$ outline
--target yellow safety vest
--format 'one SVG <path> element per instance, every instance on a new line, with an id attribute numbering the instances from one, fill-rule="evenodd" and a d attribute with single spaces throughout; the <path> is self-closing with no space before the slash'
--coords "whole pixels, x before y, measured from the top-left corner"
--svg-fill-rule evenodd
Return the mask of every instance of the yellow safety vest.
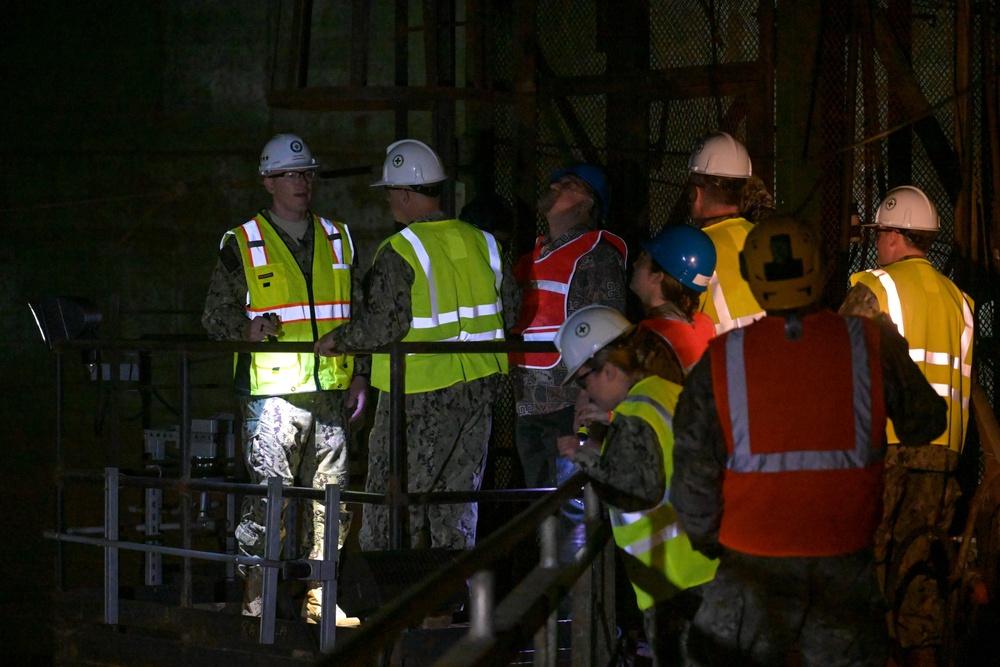
<path id="1" fill-rule="evenodd" d="M 668 487 L 660 504 L 652 509 L 634 512 L 623 512 L 609 507 L 615 543 L 627 554 L 646 566 L 642 571 L 662 573 L 663 578 L 630 576 L 639 608 L 643 610 L 672 596 L 679 589 L 683 590 L 712 580 L 719 563 L 694 550 L 687 535 L 683 532 L 673 508 L 668 502 L 669 484 L 673 471 L 672 455 L 673 449 L 672 414 L 682 387 L 654 375 L 642 380 L 631 389 L 626 399 L 614 409 L 614 415 L 640 417 L 654 429 L 663 451 L 664 473 Z M 630 569 L 626 560 L 626 571 Z"/>
<path id="2" fill-rule="evenodd" d="M 499 248 L 493 236 L 459 220 L 414 222 L 382 243 L 379 252 L 387 243 L 413 268 L 414 282 L 411 291 L 411 316 L 409 329 L 402 341 L 502 341 L 504 337 L 500 289 L 502 270 Z M 405 394 L 423 393 L 507 371 L 507 355 L 498 353 L 456 353 L 452 354 L 407 354 Z M 375 354 L 372 358 L 371 384 L 384 392 L 390 389 L 388 354 Z"/>
<path id="3" fill-rule="evenodd" d="M 295 259 L 272 225 L 263 214 L 224 234 L 220 248 L 232 234 L 238 242 L 248 285 L 246 312 L 249 319 L 269 313 L 280 316 L 282 335 L 279 342 L 312 342 L 350 319 L 351 295 L 351 266 L 353 259 L 353 243 L 346 225 L 313 216 L 314 246 L 312 280 L 307 282 Z M 349 355 L 337 357 L 320 357 L 311 353 L 253 353 L 250 368 L 250 389 L 252 395 L 276 395 L 349 388 L 353 371 L 353 357 Z"/>
<path id="4" fill-rule="evenodd" d="M 739 255 L 743 248 L 747 236 L 753 224 L 741 217 L 724 220 L 702 228 L 714 243 L 717 254 L 716 270 L 711 277 L 708 288 L 701 296 L 700 308 L 714 321 L 717 335 L 735 328 L 740 328 L 763 317 L 765 313 L 754 297 L 747 282 L 741 276 L 739 265 Z"/>
<path id="5" fill-rule="evenodd" d="M 948 429 L 931 443 L 945 446 L 958 453 L 962 452 L 968 421 L 971 390 L 974 324 L 972 299 L 936 270 L 924 257 L 912 257 L 895 262 L 885 267 L 857 273 L 851 276 L 851 285 L 862 283 L 876 295 L 881 310 L 887 313 L 909 344 L 911 356 L 935 391 L 949 403 Z M 899 442 L 890 424 L 887 429 L 888 443 L 894 444 Z"/>

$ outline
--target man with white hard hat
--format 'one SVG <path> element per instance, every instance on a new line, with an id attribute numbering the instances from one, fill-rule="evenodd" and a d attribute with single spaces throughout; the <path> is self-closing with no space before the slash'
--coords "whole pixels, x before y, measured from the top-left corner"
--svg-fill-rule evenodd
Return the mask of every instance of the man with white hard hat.
<path id="1" fill-rule="evenodd" d="M 353 242 L 347 224 L 317 216 L 309 210 L 314 178 L 319 167 L 304 141 L 295 134 L 278 134 L 265 145 L 260 157 L 259 174 L 272 202 L 249 221 L 223 235 L 201 322 L 214 340 L 309 342 L 349 321 L 360 282 Z M 251 482 L 265 484 L 270 477 L 280 477 L 285 485 L 300 484 L 323 490 L 327 484 L 348 484 L 347 422 L 360 416 L 368 383 L 368 362 L 347 356 L 326 359 L 311 353 L 257 353 L 236 355 L 234 386 L 241 397 L 244 433 L 244 455 Z M 241 520 L 235 531 L 240 555 L 264 556 L 266 497 L 249 496 L 244 499 Z M 313 500 L 305 537 L 309 559 L 322 559 L 326 517 L 324 504 Z M 261 615 L 263 574 L 260 567 L 240 566 L 245 579 L 244 615 Z M 307 591 L 301 614 L 314 624 L 321 616 L 320 585 L 314 582 Z M 340 511 L 340 548 L 349 529 L 350 515 L 343 505 Z M 355 624 L 357 619 L 346 619 L 338 606 L 338 624 Z"/>
<path id="2" fill-rule="evenodd" d="M 941 435 L 920 447 L 897 447 L 899 439 L 891 423 L 889 428 L 883 520 L 876 535 L 876 554 L 881 585 L 894 587 L 884 593 L 895 604 L 889 628 L 901 664 L 938 664 L 944 657 L 937 654 L 944 642 L 946 606 L 937 582 L 927 574 L 933 545 L 930 528 L 947 535 L 961 491 L 954 474 L 963 448 L 969 416 L 974 342 L 973 300 L 930 264 L 926 255 L 941 226 L 936 208 L 923 191 L 910 185 L 891 189 L 880 204 L 873 223 L 865 226 L 875 234 L 878 268 L 854 274 L 841 313 L 870 316 L 887 314 L 909 343 L 911 357 L 940 396 L 948 402 L 948 428 Z M 898 570 L 886 573 L 889 564 L 899 563 Z"/>
<path id="3" fill-rule="evenodd" d="M 407 138 L 388 146 L 381 177 L 372 187 L 382 188 L 395 221 L 404 228 L 381 243 L 367 279 L 365 307 L 361 316 L 325 335 L 315 346 L 318 353 L 329 356 L 350 349 L 372 349 L 394 342 L 503 341 L 505 304 L 515 298 L 505 291 L 513 281 L 504 281 L 500 251 L 495 237 L 465 222 L 451 218 L 441 210 L 441 188 L 447 177 L 438 155 L 423 142 Z M 500 374 L 507 373 L 506 354 L 461 352 L 407 355 L 405 383 L 406 437 L 409 493 L 479 490 L 482 479 L 491 427 L 492 407 L 498 395 Z M 476 503 L 410 506 L 408 546 L 414 548 L 471 549 L 475 543 L 478 510 Z M 390 429 L 390 374 L 388 354 L 376 354 L 372 360 L 372 384 L 380 390 L 373 428 L 369 440 L 367 492 L 386 493 L 389 487 Z M 363 551 L 390 549 L 389 511 L 386 506 L 367 504 L 358 538 Z"/>
<path id="4" fill-rule="evenodd" d="M 761 180 L 753 175 L 750 157 L 744 145 L 726 132 L 713 132 L 700 141 L 689 157 L 688 168 L 688 194 L 692 221 L 712 239 L 717 251 L 717 265 L 706 291 L 702 294 L 701 308 L 715 323 L 717 333 L 744 326 L 765 315 L 740 274 L 738 257 L 746 237 L 758 215 L 764 211 L 773 208 L 773 203 Z"/>

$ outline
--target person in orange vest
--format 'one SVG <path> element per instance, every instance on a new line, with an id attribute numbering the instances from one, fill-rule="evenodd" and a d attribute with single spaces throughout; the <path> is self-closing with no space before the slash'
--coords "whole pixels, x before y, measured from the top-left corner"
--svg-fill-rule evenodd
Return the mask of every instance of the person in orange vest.
<path id="1" fill-rule="evenodd" d="M 945 601 L 938 581 L 930 574 L 935 571 L 932 549 L 936 538 L 928 526 L 947 536 L 961 491 L 955 475 L 968 424 L 972 379 L 974 336 L 973 300 L 927 261 L 927 253 L 941 226 L 936 208 L 924 192 L 912 185 L 892 189 L 878 206 L 874 223 L 864 226 L 874 231 L 879 268 L 854 274 L 841 313 L 868 316 L 888 315 L 909 343 L 911 356 L 936 391 L 949 405 L 947 430 L 919 447 L 900 447 L 893 427 L 889 431 L 883 518 L 876 536 L 876 556 L 880 580 L 893 607 L 888 622 L 898 663 L 907 664 L 939 664 L 945 660 L 939 653 L 945 637 Z M 887 572 L 893 562 L 899 567 Z"/>
<path id="2" fill-rule="evenodd" d="M 645 312 L 645 318 L 640 324 L 636 342 L 645 365 L 661 377 L 679 383 L 707 349 L 709 340 L 715 336 L 715 326 L 708 316 L 698 310 L 699 298 L 706 290 L 716 265 L 716 249 L 705 231 L 689 226 L 678 225 L 664 230 L 642 245 L 642 252 L 634 264 L 630 288 L 639 298 Z"/>
<path id="3" fill-rule="evenodd" d="M 315 216 L 309 209 L 314 178 L 319 167 L 304 141 L 295 134 L 277 134 L 263 147 L 258 170 L 272 203 L 254 218 L 223 235 L 201 322 L 213 340 L 260 342 L 269 339 L 286 342 L 308 342 L 350 320 L 361 282 L 353 243 L 347 224 Z M 300 481 L 319 490 L 332 483 L 348 485 L 347 423 L 363 414 L 369 362 L 349 356 L 324 360 L 311 353 L 256 353 L 236 355 L 235 386 L 242 398 L 245 463 L 252 483 L 265 483 L 269 477 L 280 477 L 286 486 Z M 234 531 L 240 555 L 264 556 L 266 498 L 247 496 L 244 500 L 241 521 Z M 313 500 L 305 531 L 310 559 L 322 559 L 326 515 L 323 503 Z M 240 566 L 245 579 L 244 615 L 261 615 L 263 579 L 261 567 Z M 314 581 L 307 591 L 301 614 L 310 622 L 317 623 L 321 617 L 320 586 Z M 342 547 L 350 525 L 350 514 L 342 504 L 338 545 Z M 350 619 L 337 607 L 337 624 L 356 625 L 358 619 Z"/>
<path id="4" fill-rule="evenodd" d="M 906 342 L 885 319 L 841 316 L 817 304 L 825 281 L 818 231 L 789 215 L 763 219 L 749 232 L 741 256 L 742 273 L 768 316 L 754 323 L 718 336 L 687 377 L 674 417 L 674 467 L 669 498 L 695 549 L 721 560 L 714 580 L 704 587 L 704 599 L 692 623 L 686 642 L 689 663 L 698 665 L 785 664 L 790 649 L 797 644 L 802 665 L 885 665 L 888 655 L 883 599 L 876 578 L 872 541 L 880 517 L 886 417 L 892 418 L 902 445 L 917 445 L 933 439 L 945 429 L 947 407 L 910 358 Z"/>
<path id="5" fill-rule="evenodd" d="M 679 528 L 674 512 L 667 500 L 667 481 L 671 474 L 673 437 L 670 420 L 682 386 L 662 378 L 643 365 L 633 334 L 634 326 L 614 309 L 594 304 L 572 313 L 557 333 L 556 343 L 569 370 L 565 382 L 572 381 L 586 391 L 597 410 L 612 414 L 609 426 L 600 437 L 593 428 L 583 443 L 575 435 L 558 438 L 559 453 L 577 464 L 587 474 L 598 497 L 608 505 L 616 543 L 643 615 L 643 625 L 655 667 L 679 664 L 681 633 L 700 602 L 699 586 L 712 578 L 718 563 L 694 551 L 686 535 Z M 576 418 L 578 428 L 590 428 L 594 421 L 580 412 Z"/>
<path id="6" fill-rule="evenodd" d="M 610 190 L 604 171 L 594 165 L 580 164 L 550 174 L 548 190 L 538 202 L 538 210 L 546 219 L 549 234 L 537 238 L 534 249 L 520 258 L 514 268 L 514 276 L 522 291 L 520 316 L 513 330 L 527 341 L 551 341 L 566 318 L 581 308 L 598 302 L 624 313 L 626 245 L 621 238 L 602 228 L 610 203 Z M 558 352 L 545 353 L 510 353 L 511 366 L 516 367 L 515 388 L 517 399 L 516 444 L 527 488 L 555 487 L 574 473 L 574 466 L 557 452 L 556 440 L 559 435 L 573 435 L 574 408 L 580 390 L 574 385 L 564 386 L 566 368 Z M 559 521 L 564 535 L 580 526 L 583 518 L 582 505 L 575 501 L 568 504 Z"/>

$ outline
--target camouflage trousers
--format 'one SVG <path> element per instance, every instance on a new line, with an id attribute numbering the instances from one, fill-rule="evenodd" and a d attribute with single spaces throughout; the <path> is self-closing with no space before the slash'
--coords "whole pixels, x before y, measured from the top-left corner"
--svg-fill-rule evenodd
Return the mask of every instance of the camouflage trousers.
<path id="1" fill-rule="evenodd" d="M 703 600 L 689 629 L 685 648 L 690 665 L 787 665 L 789 651 L 797 642 L 801 656 L 801 665 L 884 667 L 888 657 L 883 602 L 876 580 L 872 551 L 867 549 L 852 554 L 830 557 L 764 557 L 730 551 L 724 551 L 714 580 L 703 586 Z"/>
<path id="2" fill-rule="evenodd" d="M 882 520 L 875 536 L 875 552 L 879 581 L 890 607 L 888 629 L 896 647 L 902 651 L 940 647 L 944 641 L 947 589 L 945 584 L 950 568 L 945 549 L 940 540 L 946 540 L 960 494 L 960 486 L 951 471 L 957 467 L 958 455 L 942 446 L 927 446 L 890 448 L 886 467 Z"/>
<path id="3" fill-rule="evenodd" d="M 434 391 L 405 395 L 406 423 L 405 431 L 408 471 L 408 493 L 479 490 L 481 484 L 491 429 L 492 407 L 498 393 L 498 376 L 494 375 Z M 475 543 L 478 508 L 476 502 L 438 505 L 409 505 L 409 536 L 411 548 L 471 549 Z M 369 445 L 367 492 L 385 494 L 389 485 L 390 425 L 390 397 L 388 392 L 380 392 Z M 366 504 L 359 536 L 360 547 L 365 551 L 389 549 L 389 511 L 385 505 Z"/>
<path id="4" fill-rule="evenodd" d="M 340 484 L 345 488 L 348 481 L 348 449 L 344 425 L 346 421 L 346 391 L 325 391 L 275 397 L 251 397 L 243 403 L 245 460 L 251 483 L 266 484 L 269 477 L 280 477 L 284 485 L 295 485 L 323 489 L 328 484 Z M 240 553 L 244 555 L 262 557 L 264 553 L 267 497 L 247 496 L 243 500 L 241 521 L 235 531 Z M 301 550 L 296 556 L 314 559 L 322 559 L 326 513 L 323 501 L 307 501 L 307 511 L 303 512 Z M 339 514 L 340 528 L 338 547 L 342 547 L 350 525 L 350 514 L 342 503 Z M 283 509 L 282 527 L 284 533 L 288 504 L 287 500 Z M 240 568 L 246 576 L 246 568 Z"/>

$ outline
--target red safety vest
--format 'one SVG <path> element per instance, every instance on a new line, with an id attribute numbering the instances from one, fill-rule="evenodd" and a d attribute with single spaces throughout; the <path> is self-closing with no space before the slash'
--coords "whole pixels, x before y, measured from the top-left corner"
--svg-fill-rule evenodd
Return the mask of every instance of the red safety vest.
<path id="1" fill-rule="evenodd" d="M 826 310 L 803 317 L 802 339 L 787 341 L 783 317 L 767 317 L 742 329 L 732 330 L 709 343 L 715 400 L 728 454 L 722 490 L 724 509 L 718 540 L 730 549 L 750 554 L 781 557 L 820 557 L 851 553 L 871 545 L 880 516 L 886 421 L 880 355 L 880 339 L 876 324 L 864 318 L 843 317 Z"/>
<path id="2" fill-rule="evenodd" d="M 710 340 L 716 336 L 714 322 L 705 314 L 701 312 L 695 312 L 692 324 L 678 319 L 663 317 L 657 317 L 644 320 L 640 323 L 640 327 L 646 327 L 658 333 L 670 346 L 676 354 L 685 374 L 701 357 L 707 348 Z"/>
<path id="3" fill-rule="evenodd" d="M 552 341 L 567 316 L 567 296 L 579 259 L 595 248 L 602 239 L 611 243 L 625 258 L 627 254 L 625 242 L 615 234 L 602 230 L 594 230 L 586 233 L 554 250 L 543 258 L 539 258 L 545 236 L 539 237 L 532 252 L 521 257 L 513 269 L 515 278 L 522 289 L 522 305 L 519 319 L 513 333 L 523 335 L 524 341 Z M 552 368 L 560 362 L 559 352 L 545 353 L 509 353 L 509 363 L 531 368 Z"/>

